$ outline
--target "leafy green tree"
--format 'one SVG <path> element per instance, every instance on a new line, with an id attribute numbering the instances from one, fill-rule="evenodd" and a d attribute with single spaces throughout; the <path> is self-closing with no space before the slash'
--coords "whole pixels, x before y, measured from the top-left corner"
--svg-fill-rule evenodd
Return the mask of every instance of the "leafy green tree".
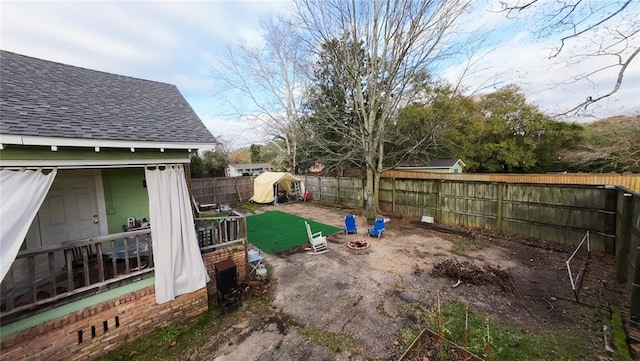
<path id="1" fill-rule="evenodd" d="M 471 145 L 475 144 L 480 133 L 481 124 L 479 120 L 481 114 L 478 109 L 478 103 L 472 98 L 462 96 L 455 92 L 448 84 L 440 84 L 424 91 L 428 95 L 423 103 L 414 103 L 400 110 L 397 125 L 398 132 L 412 139 L 402 138 L 406 140 L 397 144 L 400 149 L 416 149 L 412 156 L 425 162 L 433 158 L 442 158 L 459 157 L 469 166 L 473 166 Z M 422 145 L 415 148 L 415 144 Z"/>
<path id="2" fill-rule="evenodd" d="M 583 128 L 577 124 L 556 121 L 545 116 L 534 106 L 527 103 L 524 95 L 518 87 L 511 85 L 490 94 L 474 98 L 465 97 L 455 93 L 449 86 L 436 86 L 425 104 L 413 104 L 401 110 L 398 124 L 398 128 L 419 138 L 432 136 L 434 147 L 421 153 L 422 159 L 460 157 L 465 163 L 469 172 L 514 172 L 535 173 L 564 170 L 559 158 L 560 151 L 566 147 L 570 147 L 580 141 Z"/>
<path id="3" fill-rule="evenodd" d="M 222 177 L 225 175 L 225 169 L 229 163 L 227 159 L 228 157 L 228 153 L 224 145 L 218 144 L 214 149 L 203 152 L 202 157 L 198 154 L 193 154 L 191 157 L 191 178 Z"/>
<path id="4" fill-rule="evenodd" d="M 250 154 L 251 162 L 254 163 L 259 163 L 263 161 L 261 157 L 261 152 L 262 146 L 257 144 L 251 144 L 250 149 Z"/>
<path id="5" fill-rule="evenodd" d="M 198 154 L 192 154 L 191 157 L 190 169 L 191 177 L 194 178 L 201 178 L 206 177 L 206 173 L 204 161 Z"/>
<path id="6" fill-rule="evenodd" d="M 480 110 L 484 115 L 484 131 L 476 148 L 478 165 L 478 172 L 525 172 L 536 165 L 536 159 L 534 151 L 535 138 L 543 132 L 543 121 L 545 117 L 534 107 L 527 104 L 524 96 L 516 86 L 508 86 L 485 96 L 480 100 Z"/>
<path id="7" fill-rule="evenodd" d="M 551 120 L 546 121 L 545 131 L 535 149 L 537 161 L 537 166 L 531 170 L 536 173 L 555 172 L 570 170 L 565 162 L 563 162 L 561 155 L 565 149 L 569 149 L 580 143 L 584 136 L 584 127 L 577 123 L 573 123 Z"/>
<path id="8" fill-rule="evenodd" d="M 229 163 L 228 164 L 227 157 L 227 153 L 225 150 L 216 148 L 215 150 L 211 151 L 204 151 L 204 161 L 207 177 L 223 177 L 225 174 L 225 169 Z"/>

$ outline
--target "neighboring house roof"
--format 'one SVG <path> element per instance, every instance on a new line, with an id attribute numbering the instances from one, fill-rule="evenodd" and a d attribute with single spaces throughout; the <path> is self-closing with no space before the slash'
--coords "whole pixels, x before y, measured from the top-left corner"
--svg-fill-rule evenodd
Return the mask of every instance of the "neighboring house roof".
<path id="1" fill-rule="evenodd" d="M 456 163 L 460 162 L 462 166 L 466 166 L 465 165 L 459 158 L 451 158 L 447 159 L 436 159 L 430 160 L 426 167 L 433 168 L 437 168 L 452 167 L 456 165 Z"/>
<path id="2" fill-rule="evenodd" d="M 95 141 L 97 145 L 108 146 L 109 141 L 123 141 L 141 144 L 152 142 L 166 144 L 170 148 L 216 144 L 215 139 L 183 97 L 175 85 L 107 73 L 44 60 L 0 50 L 0 132 L 3 144 L 13 136 L 30 136 L 60 138 L 89 139 Z"/>
<path id="3" fill-rule="evenodd" d="M 398 169 L 409 168 L 419 168 L 423 169 L 436 168 L 449 168 L 455 166 L 459 162 L 463 167 L 466 166 L 462 160 L 458 158 L 449 158 L 447 159 L 433 159 L 426 163 L 422 161 L 408 161 L 401 164 L 397 167 Z"/>
<path id="4" fill-rule="evenodd" d="M 229 164 L 229 166 L 238 169 L 246 169 L 265 168 L 273 168 L 273 165 L 269 163 L 250 163 L 248 164 Z"/>

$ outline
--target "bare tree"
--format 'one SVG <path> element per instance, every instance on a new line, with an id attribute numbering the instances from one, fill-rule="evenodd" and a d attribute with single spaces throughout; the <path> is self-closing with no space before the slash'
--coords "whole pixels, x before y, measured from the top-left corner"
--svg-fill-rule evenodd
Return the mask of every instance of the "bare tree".
<path id="1" fill-rule="evenodd" d="M 221 93 L 233 110 L 234 114 L 244 121 L 265 141 L 274 143 L 283 153 L 292 172 L 297 170 L 297 140 L 299 129 L 300 108 L 307 82 L 303 69 L 305 66 L 304 53 L 301 47 L 302 42 L 296 29 L 283 17 L 272 16 L 261 19 L 260 27 L 261 45 L 251 46 L 241 42 L 229 46 L 217 64 L 213 64 L 213 73 L 223 86 Z"/>
<path id="2" fill-rule="evenodd" d="M 612 0 L 608 1 L 592 0 L 563 0 L 549 1 L 527 0 L 515 0 L 511 1 L 501 1 L 501 11 L 506 13 L 509 18 L 521 16 L 535 19 L 540 26 L 538 32 L 539 37 L 559 36 L 558 45 L 550 54 L 550 58 L 554 58 L 573 47 L 572 62 L 579 63 L 587 59 L 600 58 L 603 64 L 587 70 L 572 81 L 590 81 L 598 75 L 617 70 L 616 81 L 609 90 L 596 94 L 586 94 L 583 101 L 560 115 L 574 114 L 586 110 L 588 106 L 611 96 L 619 91 L 631 63 L 637 61 L 636 57 L 640 51 L 640 15 L 637 4 L 630 0 Z"/>
<path id="3" fill-rule="evenodd" d="M 345 0 L 300 0 L 296 3 L 302 26 L 305 28 L 310 47 L 320 53 L 322 44 L 328 44 L 337 39 L 353 44 L 360 44 L 366 55 L 364 66 L 357 47 L 347 46 L 335 54 L 335 69 L 341 69 L 340 77 L 351 82 L 353 120 L 349 126 L 349 141 L 352 149 L 362 156 L 366 173 L 367 208 L 373 211 L 379 211 L 378 188 L 380 175 L 385 169 L 385 142 L 391 141 L 386 133 L 393 127 L 399 105 L 406 104 L 413 94 L 423 88 L 414 85 L 421 84 L 431 65 L 449 55 L 455 22 L 468 7 L 468 1 L 416 0 L 377 0 L 367 1 Z"/>
<path id="4" fill-rule="evenodd" d="M 579 171 L 596 172 L 640 172 L 640 116 L 619 116 L 600 120 L 586 125 L 584 139 L 576 145 L 561 152 L 561 159 L 572 168 Z"/>

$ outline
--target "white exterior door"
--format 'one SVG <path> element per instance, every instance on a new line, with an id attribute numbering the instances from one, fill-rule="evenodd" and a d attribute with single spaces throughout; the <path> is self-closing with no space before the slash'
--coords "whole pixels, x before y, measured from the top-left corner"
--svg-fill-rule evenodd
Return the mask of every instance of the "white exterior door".
<path id="1" fill-rule="evenodd" d="M 95 176 L 83 174 L 59 174 L 56 178 L 39 211 L 38 216 L 41 246 L 45 246 L 57 244 L 64 242 L 90 238 L 100 235 L 100 217 L 98 207 Z"/>
<path id="2" fill-rule="evenodd" d="M 53 183 L 27 234 L 25 244 L 22 249 L 34 249 L 69 241 L 74 241 L 106 234 L 106 216 L 100 171 L 64 170 L 59 170 Z M 48 255 L 39 255 L 34 258 L 36 283 L 45 282 L 50 279 Z M 29 276 L 29 265 L 25 258 L 15 261 L 14 268 L 14 277 L 16 285 L 22 284 L 21 280 L 27 280 Z M 62 270 L 65 263 L 64 255 L 57 251 L 54 255 L 54 266 L 56 270 Z"/>

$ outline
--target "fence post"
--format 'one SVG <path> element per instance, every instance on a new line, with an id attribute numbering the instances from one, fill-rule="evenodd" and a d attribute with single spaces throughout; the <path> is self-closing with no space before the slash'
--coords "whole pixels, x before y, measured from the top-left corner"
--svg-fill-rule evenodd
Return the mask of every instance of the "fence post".
<path id="1" fill-rule="evenodd" d="M 630 277 L 634 277 L 631 283 L 631 294 L 630 317 L 631 323 L 636 327 L 640 327 L 640 272 L 638 272 L 640 265 L 640 242 L 634 242 L 638 244 L 637 248 L 635 251 L 636 255 L 635 259 L 635 263 L 629 262 Z"/>
<path id="2" fill-rule="evenodd" d="M 435 222 L 438 223 L 442 223 L 442 204 L 441 193 L 442 181 L 441 179 L 437 179 L 435 185 L 436 183 L 436 201 L 435 218 Z"/>
<path id="3" fill-rule="evenodd" d="M 218 189 L 217 190 L 216 179 L 214 178 L 211 179 L 212 183 L 211 188 L 213 190 L 214 196 L 214 201 L 211 203 L 214 203 L 218 205 L 220 204 L 220 199 L 219 195 L 220 193 Z"/>
<path id="4" fill-rule="evenodd" d="M 617 205 L 618 198 L 617 197 L 617 188 L 612 185 L 604 185 L 605 199 L 605 207 L 604 211 L 608 211 L 612 212 L 615 216 Z M 604 245 L 605 252 L 609 254 L 616 254 L 616 241 L 615 237 L 606 237 Z M 603 231 L 608 235 L 615 235 L 616 231 L 616 222 L 606 222 Z"/>
<path id="5" fill-rule="evenodd" d="M 322 177 L 318 176 L 318 200 L 320 203 L 322 199 L 321 184 L 321 178 Z"/>
<path id="6" fill-rule="evenodd" d="M 362 197 L 362 208 L 366 208 L 367 204 L 367 196 L 364 191 L 364 186 L 366 181 L 365 178 L 360 178 L 361 185 L 360 188 L 360 194 Z"/>
<path id="7" fill-rule="evenodd" d="M 396 179 L 394 176 L 392 179 L 391 177 L 392 183 L 392 213 L 396 214 Z"/>
<path id="8" fill-rule="evenodd" d="M 629 257 L 633 209 L 632 208 L 633 195 L 632 194 L 619 189 L 618 192 L 622 192 L 622 197 L 616 197 L 622 203 L 617 205 L 617 211 L 620 211 L 616 215 L 618 219 L 616 223 L 616 235 L 615 250 L 617 266 L 616 269 L 616 278 L 618 282 L 626 282 L 628 278 L 628 266 L 630 261 Z"/>
<path id="9" fill-rule="evenodd" d="M 498 183 L 497 186 L 497 191 L 496 214 L 497 217 L 496 222 L 496 226 L 498 231 L 502 232 L 503 230 L 503 205 L 504 191 L 505 183 Z"/>
<path id="10" fill-rule="evenodd" d="M 336 204 L 340 204 L 340 176 L 337 176 L 336 179 L 337 184 L 336 185 Z"/>

